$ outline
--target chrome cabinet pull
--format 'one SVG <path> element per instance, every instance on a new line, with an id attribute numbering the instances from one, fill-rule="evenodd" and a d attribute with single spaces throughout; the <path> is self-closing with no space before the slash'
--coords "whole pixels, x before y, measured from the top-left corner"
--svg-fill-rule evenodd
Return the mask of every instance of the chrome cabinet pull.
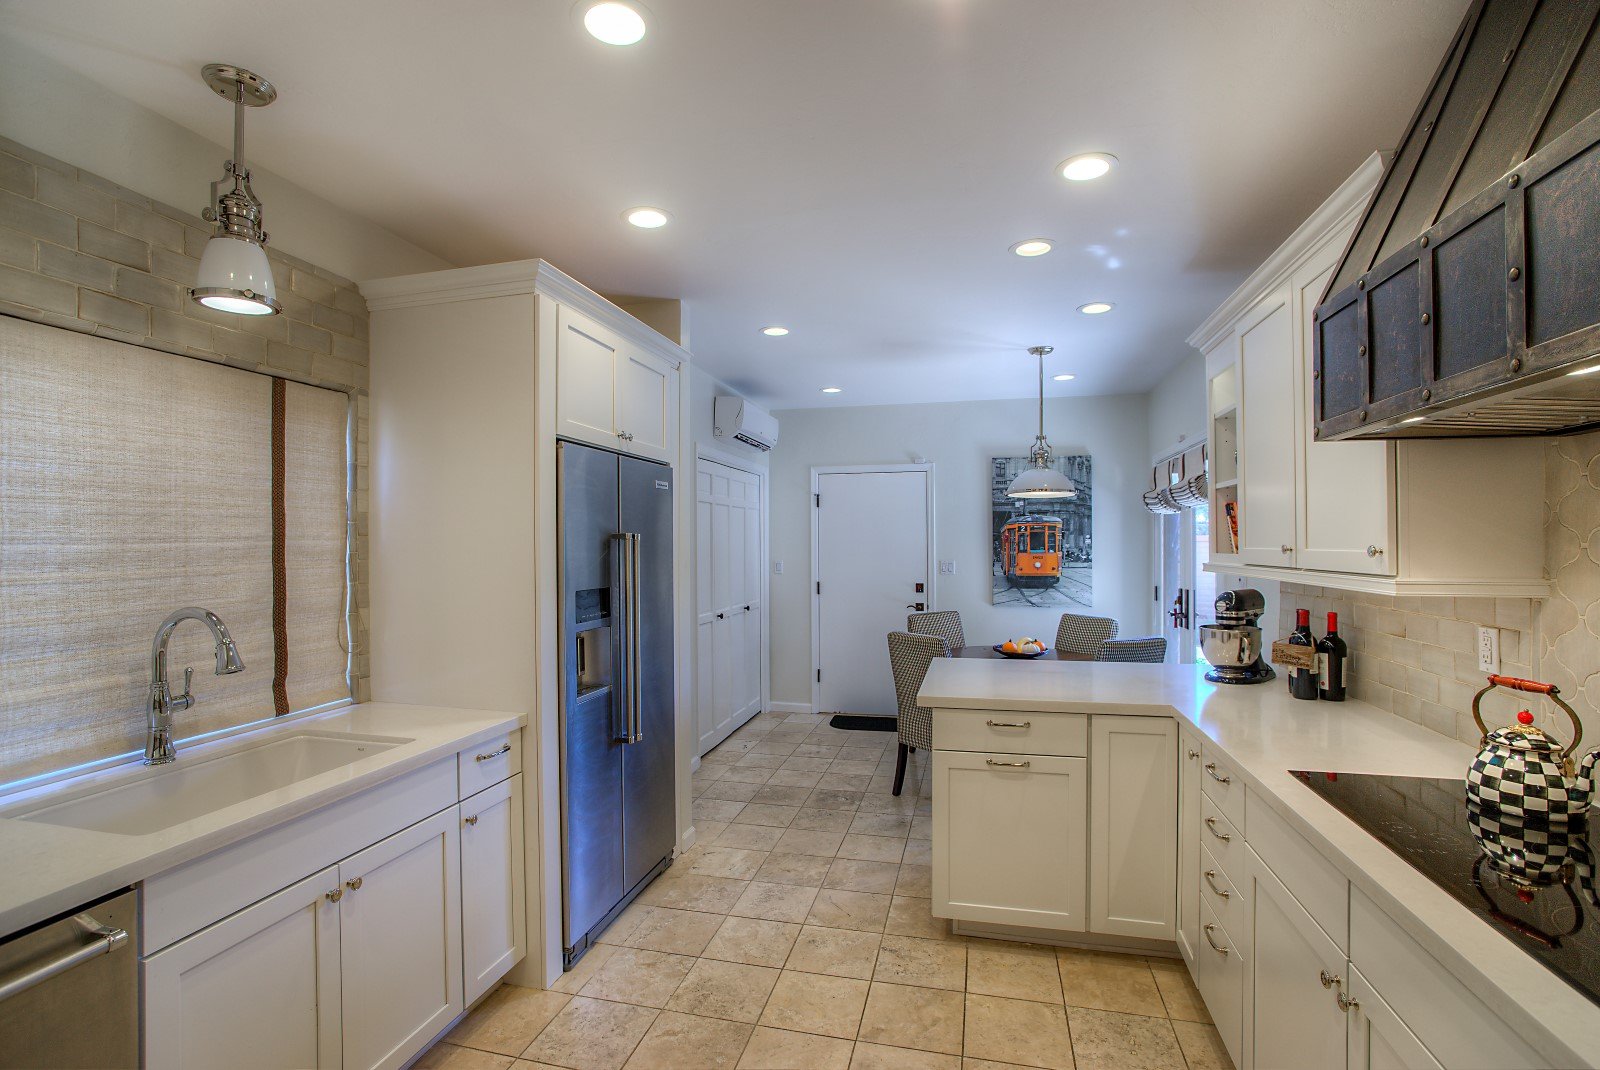
<path id="1" fill-rule="evenodd" d="M 1322 986 L 1326 989 L 1332 988 L 1336 986 L 1342 986 L 1342 979 L 1338 974 L 1331 975 L 1324 969 L 1319 972 L 1319 979 Z"/>
<path id="2" fill-rule="evenodd" d="M 475 761 L 480 762 L 491 760 L 505 754 L 509 753 L 512 745 L 508 742 L 498 749 L 487 753 L 481 753 L 475 756 Z"/>
<path id="3" fill-rule="evenodd" d="M 1231 842 L 1231 836 L 1225 833 L 1219 832 L 1216 827 L 1215 818 L 1207 817 L 1204 822 L 1209 831 L 1217 838 L 1225 842 Z"/>
<path id="4" fill-rule="evenodd" d="M 992 759 L 986 759 L 986 763 L 990 766 L 999 767 L 1022 768 L 1028 768 L 1032 764 L 1028 761 L 1015 762 L 1005 761 L 999 761 Z"/>
<path id="5" fill-rule="evenodd" d="M 1014 728 L 1027 729 L 1031 728 L 1031 721 L 1016 722 L 1000 721 L 990 719 L 986 721 L 987 726 L 995 728 Z"/>
<path id="6" fill-rule="evenodd" d="M 1215 930 L 1217 926 L 1211 923 L 1207 923 L 1202 927 L 1207 941 L 1213 950 L 1225 956 L 1230 954 L 1231 949 L 1216 943 L 1211 934 Z"/>
<path id="7" fill-rule="evenodd" d="M 1231 898 L 1231 892 L 1227 889 L 1218 887 L 1215 881 L 1216 870 L 1206 870 L 1204 875 L 1212 891 L 1220 897 L 1226 900 Z"/>
<path id="8" fill-rule="evenodd" d="M 331 903 L 338 903 L 344 896 L 344 888 L 336 888 L 333 890 L 325 893 L 325 898 Z"/>
<path id="9" fill-rule="evenodd" d="M 1222 784 L 1231 784 L 1231 775 L 1219 775 L 1217 771 L 1217 766 L 1214 762 L 1205 764 L 1205 771 L 1216 781 Z"/>
<path id="10" fill-rule="evenodd" d="M 0 981 L 0 1002 L 31 989 L 89 960 L 115 951 L 130 940 L 126 930 L 102 924 L 86 913 L 74 917 L 73 922 L 89 940 L 82 945 L 58 956 L 30 967 L 20 973 Z"/>
<path id="11" fill-rule="evenodd" d="M 468 826 L 474 826 L 478 823 L 480 815 L 472 815 L 464 818 L 464 824 Z"/>
<path id="12" fill-rule="evenodd" d="M 357 877 L 345 882 L 345 887 L 351 891 L 359 890 L 362 886 L 364 881 L 364 877 Z"/>

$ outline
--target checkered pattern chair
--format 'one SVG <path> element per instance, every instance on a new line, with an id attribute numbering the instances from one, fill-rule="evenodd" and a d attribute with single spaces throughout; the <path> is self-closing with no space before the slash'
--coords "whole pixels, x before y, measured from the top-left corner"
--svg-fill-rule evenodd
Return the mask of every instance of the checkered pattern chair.
<path id="1" fill-rule="evenodd" d="M 932 710 L 916 705 L 916 696 L 934 658 L 951 656 L 945 639 L 935 635 L 923 635 L 904 632 L 891 632 L 886 636 L 897 701 L 899 743 L 893 794 L 898 796 L 902 788 L 908 753 L 919 747 L 931 751 L 932 735 Z"/>
<path id="2" fill-rule="evenodd" d="M 1056 650 L 1097 655 L 1102 644 L 1109 640 L 1114 639 L 1118 632 L 1118 623 L 1112 618 L 1084 616 L 1067 613 L 1061 616 L 1056 637 Z"/>
<path id="3" fill-rule="evenodd" d="M 1140 662 L 1159 663 L 1165 660 L 1167 642 L 1164 637 L 1153 637 L 1127 640 L 1109 640 L 1103 643 L 1097 652 L 1095 660 L 1105 662 Z"/>
<path id="4" fill-rule="evenodd" d="M 913 634 L 936 636 L 942 638 L 953 652 L 965 646 L 964 634 L 959 613 L 955 611 L 931 611 L 908 615 L 906 631 Z"/>

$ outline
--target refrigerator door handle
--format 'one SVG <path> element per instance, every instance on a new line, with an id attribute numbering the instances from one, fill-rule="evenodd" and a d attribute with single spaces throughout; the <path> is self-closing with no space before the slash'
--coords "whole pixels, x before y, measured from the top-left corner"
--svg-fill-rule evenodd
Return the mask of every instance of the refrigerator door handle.
<path id="1" fill-rule="evenodd" d="M 613 567 L 618 603 L 614 608 L 618 625 L 619 653 L 615 682 L 617 687 L 623 724 L 622 740 L 630 744 L 640 742 L 644 739 L 641 704 L 639 581 L 639 534 L 630 532 L 612 534 Z"/>

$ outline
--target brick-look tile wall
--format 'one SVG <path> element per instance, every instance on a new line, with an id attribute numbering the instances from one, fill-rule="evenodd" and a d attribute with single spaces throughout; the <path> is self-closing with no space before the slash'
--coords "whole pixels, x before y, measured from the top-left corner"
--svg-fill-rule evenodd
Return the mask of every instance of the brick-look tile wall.
<path id="1" fill-rule="evenodd" d="M 268 253 L 284 314 L 270 317 L 237 316 L 208 310 L 188 299 L 203 248 L 214 229 L 195 215 L 156 202 L 105 179 L 0 137 L 0 313 L 350 393 L 356 401 L 357 428 L 353 475 L 356 491 L 353 567 L 352 680 L 357 700 L 370 696 L 367 629 L 368 311 L 355 283 L 269 247 Z M 203 202 L 207 190 L 198 189 L 195 201 Z"/>

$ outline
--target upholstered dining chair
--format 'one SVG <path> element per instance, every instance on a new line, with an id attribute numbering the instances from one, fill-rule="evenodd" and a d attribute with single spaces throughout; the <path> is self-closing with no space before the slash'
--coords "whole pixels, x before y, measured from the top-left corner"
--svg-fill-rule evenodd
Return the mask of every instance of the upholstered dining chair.
<path id="1" fill-rule="evenodd" d="M 953 653 L 966 645 L 959 612 L 953 611 L 929 611 L 908 615 L 906 631 L 913 634 L 938 636 L 944 640 Z"/>
<path id="2" fill-rule="evenodd" d="M 1056 639 L 1057 650 L 1094 655 L 1098 653 L 1102 644 L 1116 637 L 1119 625 L 1113 618 L 1086 616 L 1064 613 L 1060 619 Z"/>
<path id="3" fill-rule="evenodd" d="M 898 708 L 898 752 L 892 793 L 897 796 L 901 793 L 907 761 L 908 753 L 918 748 L 931 751 L 932 737 L 932 710 L 918 705 L 915 699 L 934 658 L 951 656 L 945 639 L 935 635 L 924 635 L 905 632 L 891 632 L 886 636 Z"/>
<path id="4" fill-rule="evenodd" d="M 1152 637 L 1126 640 L 1109 640 L 1103 643 L 1096 655 L 1096 660 L 1104 662 L 1140 662 L 1159 663 L 1165 660 L 1167 641 L 1164 637 Z"/>

